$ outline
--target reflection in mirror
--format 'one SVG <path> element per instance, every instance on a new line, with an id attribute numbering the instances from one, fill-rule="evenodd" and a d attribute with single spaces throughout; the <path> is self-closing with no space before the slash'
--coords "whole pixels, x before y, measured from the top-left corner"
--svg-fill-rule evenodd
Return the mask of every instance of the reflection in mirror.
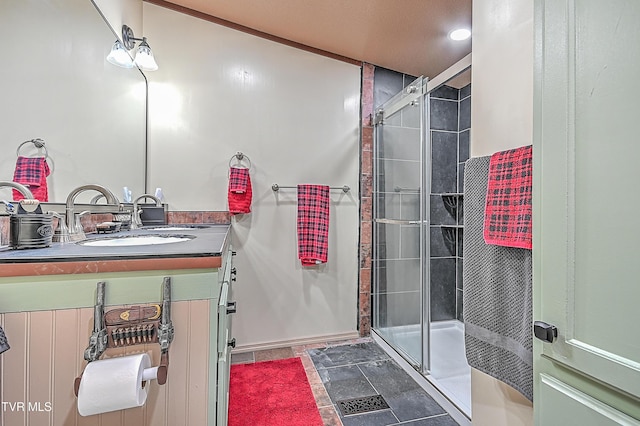
<path id="1" fill-rule="evenodd" d="M 51 173 L 47 181 L 50 202 L 65 202 L 67 195 L 80 185 L 94 183 L 104 185 L 121 198 L 122 188 L 126 186 L 131 190 L 134 197 L 144 193 L 146 138 L 146 78 L 137 68 L 127 69 L 115 66 L 105 60 L 117 38 L 90 0 L 1 0 L 0 5 L 0 37 L 3 41 L 4 59 L 0 72 L 0 114 L 2 121 L 0 128 L 0 181 L 13 181 L 18 147 L 22 142 L 36 138 L 44 139 Z M 41 156 L 45 151 L 30 143 L 20 147 L 20 156 Z M 11 199 L 11 192 L 4 188 L 0 190 L 0 199 Z M 87 199 L 97 194 L 88 192 Z"/>

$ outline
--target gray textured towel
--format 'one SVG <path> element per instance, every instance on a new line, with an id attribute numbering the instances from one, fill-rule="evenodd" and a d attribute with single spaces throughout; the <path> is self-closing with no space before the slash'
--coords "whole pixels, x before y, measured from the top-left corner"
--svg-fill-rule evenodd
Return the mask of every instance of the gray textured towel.
<path id="1" fill-rule="evenodd" d="M 463 287 L 463 314 L 465 326 L 466 355 L 469 365 L 513 387 L 529 399 L 533 401 L 532 339 L 532 250 L 491 245 L 486 244 L 483 237 L 483 226 L 490 157 L 470 158 L 465 164 L 463 205 L 465 213 Z"/>
<path id="2" fill-rule="evenodd" d="M 10 349 L 6 336 L 1 326 L 0 329 L 0 354 Z"/>

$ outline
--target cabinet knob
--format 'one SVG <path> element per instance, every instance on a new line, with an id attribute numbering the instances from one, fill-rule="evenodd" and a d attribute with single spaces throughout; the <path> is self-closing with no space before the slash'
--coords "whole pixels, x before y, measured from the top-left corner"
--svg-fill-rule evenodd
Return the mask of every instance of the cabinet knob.
<path id="1" fill-rule="evenodd" d="M 233 338 L 229 341 L 228 341 L 227 345 L 232 348 L 235 348 L 236 346 L 236 340 L 237 339 Z"/>
<path id="2" fill-rule="evenodd" d="M 534 331 L 535 337 L 541 340 L 552 344 L 557 337 L 558 333 L 556 326 L 547 323 L 542 321 L 534 321 Z"/>
<path id="3" fill-rule="evenodd" d="M 228 302 L 227 305 L 226 313 L 228 314 L 232 314 L 236 313 L 237 309 L 235 300 L 231 302 Z"/>

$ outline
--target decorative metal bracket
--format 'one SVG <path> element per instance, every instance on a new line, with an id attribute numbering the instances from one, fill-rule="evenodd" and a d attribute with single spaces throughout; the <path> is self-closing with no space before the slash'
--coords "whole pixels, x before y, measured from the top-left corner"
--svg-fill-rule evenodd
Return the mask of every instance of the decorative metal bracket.
<path id="1" fill-rule="evenodd" d="M 94 307 L 94 324 L 93 331 L 89 339 L 89 344 L 84 353 L 84 358 L 88 363 L 98 360 L 108 347 L 118 347 L 159 342 L 161 350 L 161 357 L 157 372 L 157 382 L 161 385 L 165 384 L 168 376 L 169 354 L 169 347 L 174 338 L 174 327 L 171 320 L 171 277 L 164 277 L 162 288 L 163 297 L 162 306 L 155 305 L 113 309 L 105 315 L 104 311 L 105 301 L 105 282 L 98 282 L 97 289 L 96 303 Z M 78 395 L 82 375 L 74 380 L 74 395 Z"/>
<path id="2" fill-rule="evenodd" d="M 96 303 L 94 307 L 94 325 L 92 334 L 89 340 L 89 345 L 84 352 L 84 359 L 90 362 L 97 360 L 104 352 L 107 348 L 108 337 L 104 319 L 105 287 L 105 282 L 97 282 L 97 290 Z"/>

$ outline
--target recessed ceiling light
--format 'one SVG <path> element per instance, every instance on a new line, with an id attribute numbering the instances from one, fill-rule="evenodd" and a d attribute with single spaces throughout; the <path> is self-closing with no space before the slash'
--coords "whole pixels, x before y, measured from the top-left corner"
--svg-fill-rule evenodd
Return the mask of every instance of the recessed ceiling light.
<path id="1" fill-rule="evenodd" d="M 449 38 L 455 41 L 460 41 L 468 39 L 471 35 L 471 31 L 468 29 L 464 28 L 460 28 L 452 31 L 449 34 Z"/>

